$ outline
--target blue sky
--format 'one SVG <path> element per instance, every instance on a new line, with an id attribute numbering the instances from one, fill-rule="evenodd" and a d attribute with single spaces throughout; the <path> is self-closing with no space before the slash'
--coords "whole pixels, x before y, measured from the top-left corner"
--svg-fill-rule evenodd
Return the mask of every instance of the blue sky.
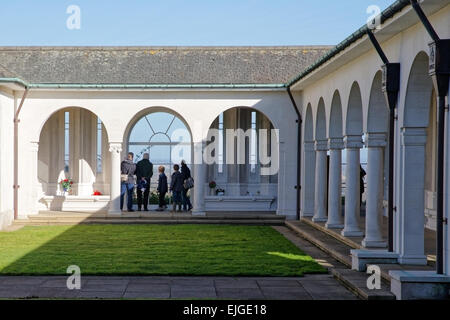
<path id="1" fill-rule="evenodd" d="M 395 0 L 206 0 L 119 0 L 114 1 L 98 0 L 38 0 L 2 1 L 0 12 L 0 45 L 177 45 L 181 46 L 196 45 L 304 45 L 337 44 L 365 23 L 369 15 L 365 11 L 369 5 L 377 5 L 383 10 Z M 81 10 L 81 30 L 70 30 L 65 26 L 69 15 L 65 12 L 70 5 L 78 5 Z"/>

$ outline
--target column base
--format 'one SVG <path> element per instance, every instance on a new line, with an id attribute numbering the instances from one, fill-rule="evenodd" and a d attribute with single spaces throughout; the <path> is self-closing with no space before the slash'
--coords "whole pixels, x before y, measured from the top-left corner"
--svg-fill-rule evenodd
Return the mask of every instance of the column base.
<path id="1" fill-rule="evenodd" d="M 417 265 L 427 265 L 427 259 L 425 255 L 404 255 L 399 257 L 398 261 L 400 264 Z"/>
<path id="2" fill-rule="evenodd" d="M 308 217 L 313 217 L 314 215 L 315 214 L 311 213 L 302 212 L 301 215 L 301 217 L 307 218 Z"/>
<path id="3" fill-rule="evenodd" d="M 206 216 L 206 212 L 204 211 L 192 211 L 192 216 L 202 217 Z"/>
<path id="4" fill-rule="evenodd" d="M 384 250 L 373 250 L 351 249 L 352 263 L 352 270 L 362 271 L 366 271 L 367 265 L 374 264 L 396 264 L 398 261 L 398 254 L 393 252 L 389 252 Z"/>
<path id="5" fill-rule="evenodd" d="M 391 278 L 391 292 L 396 296 L 397 300 L 437 299 L 449 299 L 450 280 L 450 276 L 446 275 L 440 275 L 433 271 L 397 271 L 391 270 L 389 274 Z"/>
<path id="6" fill-rule="evenodd" d="M 108 214 L 107 215 L 111 217 L 118 217 L 122 216 L 122 212 L 120 211 L 108 211 Z"/>
<path id="7" fill-rule="evenodd" d="M 359 237 L 364 236 L 364 232 L 359 230 L 345 230 L 345 229 L 341 231 L 341 235 L 345 237 Z"/>
<path id="8" fill-rule="evenodd" d="M 328 229 L 340 229 L 344 228 L 344 225 L 340 223 L 329 223 L 327 222 L 325 226 Z"/>
<path id="9" fill-rule="evenodd" d="M 327 220 L 327 218 L 322 218 L 318 217 L 320 218 L 313 217 L 312 220 L 314 222 L 326 222 Z"/>
<path id="10" fill-rule="evenodd" d="M 362 246 L 366 248 L 386 248 L 387 246 L 387 242 L 383 240 L 368 240 L 364 239 L 362 242 Z"/>

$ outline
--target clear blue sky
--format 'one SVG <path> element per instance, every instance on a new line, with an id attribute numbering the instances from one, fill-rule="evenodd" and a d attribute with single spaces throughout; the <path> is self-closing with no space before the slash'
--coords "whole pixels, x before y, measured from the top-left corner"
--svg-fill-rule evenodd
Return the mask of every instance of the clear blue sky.
<path id="1" fill-rule="evenodd" d="M 383 10 L 395 0 L 201 0 L 70 0 L 11 0 L 2 2 L 0 9 L 0 45 L 177 45 L 181 46 L 194 45 L 306 45 L 337 44 L 365 23 L 368 16 L 366 10 L 369 5 L 377 5 Z M 78 5 L 81 10 L 81 30 L 69 30 L 66 26 L 66 21 L 69 16 L 65 11 L 69 5 Z"/>

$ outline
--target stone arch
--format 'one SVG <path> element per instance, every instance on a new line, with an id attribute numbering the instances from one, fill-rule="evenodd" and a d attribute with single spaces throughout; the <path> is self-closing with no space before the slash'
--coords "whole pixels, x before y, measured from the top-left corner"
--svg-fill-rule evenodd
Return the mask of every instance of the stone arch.
<path id="1" fill-rule="evenodd" d="M 389 112 L 388 107 L 386 103 L 385 97 L 382 91 L 382 71 L 378 71 L 374 77 L 371 88 L 368 109 L 366 125 L 366 131 L 370 133 L 386 133 L 388 128 L 388 122 Z"/>
<path id="2" fill-rule="evenodd" d="M 304 217 L 312 217 L 314 214 L 315 181 L 315 170 L 316 160 L 314 146 L 314 120 L 311 103 L 308 103 L 304 117 L 303 134 L 303 154 L 301 184 L 302 185 L 301 192 L 301 215 Z"/>
<path id="3" fill-rule="evenodd" d="M 329 135 L 328 133 L 329 138 L 342 138 L 343 134 L 342 106 L 341 101 L 340 94 L 338 90 L 336 90 L 333 95 L 331 106 L 330 116 L 328 128 L 329 128 Z"/>
<path id="4" fill-rule="evenodd" d="M 315 127 L 315 139 L 316 141 L 321 140 L 325 140 L 326 138 L 326 121 L 325 104 L 323 98 L 320 98 L 318 105 L 316 116 Z"/>
<path id="5" fill-rule="evenodd" d="M 433 89 L 433 86 L 431 78 L 428 73 L 428 63 L 429 59 L 427 54 L 424 52 L 420 52 L 415 58 L 409 74 L 407 90 L 406 90 L 404 114 L 403 119 L 403 127 L 420 127 L 424 128 L 428 126 L 429 122 L 429 107 Z"/>
<path id="6" fill-rule="evenodd" d="M 182 121 L 185 126 L 189 132 L 192 141 L 193 135 L 192 130 L 189 124 L 182 115 L 172 109 L 168 107 L 158 106 L 151 106 L 141 110 L 132 117 L 128 123 L 124 132 L 123 140 L 125 144 L 129 139 L 131 131 L 137 123 L 140 120 L 146 115 L 153 113 L 158 113 L 158 112 L 171 114 L 175 116 Z"/>
<path id="7" fill-rule="evenodd" d="M 352 85 L 349 96 L 347 109 L 346 113 L 345 128 L 345 135 L 351 136 L 362 135 L 363 131 L 363 119 L 362 100 L 360 88 L 359 84 L 355 81 Z"/>
<path id="8" fill-rule="evenodd" d="M 304 141 L 313 141 L 314 139 L 314 122 L 313 118 L 312 107 L 310 103 L 308 103 L 304 119 L 304 130 L 303 135 L 304 137 Z"/>
<path id="9" fill-rule="evenodd" d="M 62 191 L 58 182 L 64 178 L 70 178 L 74 181 L 73 190 L 73 195 L 82 196 L 91 196 L 95 190 L 99 190 L 102 194 L 108 194 L 109 174 L 109 158 L 108 132 L 106 127 L 99 116 L 88 108 L 73 106 L 59 108 L 48 116 L 40 129 L 39 138 L 39 145 L 37 161 L 37 176 L 40 187 L 39 193 L 44 197 L 40 200 L 46 207 L 41 209 L 63 210 L 63 203 L 44 199 L 48 196 L 62 195 Z"/>
<path id="10" fill-rule="evenodd" d="M 420 52 L 416 56 L 412 64 L 409 75 L 403 112 L 403 122 L 401 126 L 401 140 L 400 145 L 401 149 L 400 170 L 400 193 L 398 199 L 399 213 L 396 217 L 398 236 L 395 245 L 400 254 L 399 262 L 405 264 L 426 264 L 427 262 L 424 250 L 424 239 L 425 211 L 431 199 L 427 197 L 433 194 L 433 191 L 427 192 L 426 187 L 426 179 L 435 172 L 435 153 L 428 147 L 435 142 L 436 134 L 429 129 L 434 125 L 429 119 L 436 119 L 432 112 L 435 108 L 434 93 L 432 80 L 428 73 L 429 62 L 428 55 L 424 52 Z"/>
<path id="11" fill-rule="evenodd" d="M 134 162 L 142 161 L 143 153 L 149 153 L 153 166 L 154 173 L 151 183 L 152 190 L 157 187 L 158 167 L 162 165 L 166 168 L 166 175 L 170 178 L 174 164 L 180 164 L 183 159 L 190 166 L 193 161 L 193 140 L 191 128 L 183 116 L 169 108 L 157 106 L 142 109 L 131 118 L 124 132 L 122 154 L 129 152 L 134 152 Z"/>

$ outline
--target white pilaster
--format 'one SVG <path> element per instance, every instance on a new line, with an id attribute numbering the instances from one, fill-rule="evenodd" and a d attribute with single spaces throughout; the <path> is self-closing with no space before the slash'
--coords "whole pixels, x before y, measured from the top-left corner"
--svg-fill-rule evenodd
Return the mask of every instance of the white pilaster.
<path id="1" fill-rule="evenodd" d="M 206 216 L 205 205 L 205 188 L 207 169 L 207 165 L 203 161 L 203 141 L 194 142 L 194 166 L 193 176 L 195 184 L 193 190 L 194 194 L 192 216 Z"/>
<path id="2" fill-rule="evenodd" d="M 330 151 L 329 180 L 328 205 L 328 219 L 326 225 L 327 228 L 332 229 L 338 229 L 344 227 L 342 220 L 342 203 L 341 199 L 342 181 L 342 156 L 343 142 L 341 138 L 330 138 L 328 142 Z"/>
<path id="3" fill-rule="evenodd" d="M 110 147 L 109 149 L 111 156 L 111 179 L 110 190 L 111 197 L 109 209 L 109 215 L 121 215 L 120 203 L 121 181 L 121 161 L 122 143 L 110 143 Z"/>
<path id="4" fill-rule="evenodd" d="M 327 221 L 327 152 L 328 146 L 326 140 L 318 140 L 315 145 L 316 155 L 315 183 L 314 212 L 314 216 L 312 220 L 315 222 L 323 222 Z"/>
<path id="5" fill-rule="evenodd" d="M 304 217 L 312 217 L 314 214 L 314 202 L 315 180 L 315 158 L 314 141 L 304 141 L 304 160 L 302 180 L 302 190 L 301 188 L 302 196 L 302 200 L 301 207 L 302 205 L 301 216 Z"/>
<path id="6" fill-rule="evenodd" d="M 38 202 L 38 189 L 39 191 L 38 184 L 39 183 L 38 176 L 38 158 L 39 146 L 39 142 L 30 142 L 30 151 L 31 155 L 29 163 L 30 165 L 31 185 L 30 202 L 31 210 L 31 214 L 37 214 L 38 212 L 37 206 Z"/>
<path id="7" fill-rule="evenodd" d="M 401 201 L 401 209 L 397 213 L 396 236 L 400 237 L 399 242 L 399 262 L 402 264 L 426 265 L 427 261 L 424 252 L 424 189 L 425 167 L 425 147 L 427 138 L 426 133 L 426 128 L 402 128 L 401 134 L 402 162 L 401 167 L 402 173 L 400 201 Z"/>
<path id="8" fill-rule="evenodd" d="M 341 233 L 344 236 L 363 236 L 364 233 L 359 229 L 360 209 L 360 148 L 363 146 L 361 136 L 357 135 L 358 136 L 346 136 L 344 139 L 347 157 L 346 174 L 345 205 L 345 221 L 344 228 Z"/>
<path id="9" fill-rule="evenodd" d="M 383 203 L 383 182 L 384 168 L 383 149 L 386 145 L 386 134 L 382 133 L 368 133 L 366 136 L 366 146 L 368 149 L 368 157 L 367 178 L 368 184 L 367 189 L 366 212 L 366 235 L 362 243 L 363 246 L 367 248 L 385 248 L 387 244 L 383 238 L 381 229 L 382 227 Z"/>

